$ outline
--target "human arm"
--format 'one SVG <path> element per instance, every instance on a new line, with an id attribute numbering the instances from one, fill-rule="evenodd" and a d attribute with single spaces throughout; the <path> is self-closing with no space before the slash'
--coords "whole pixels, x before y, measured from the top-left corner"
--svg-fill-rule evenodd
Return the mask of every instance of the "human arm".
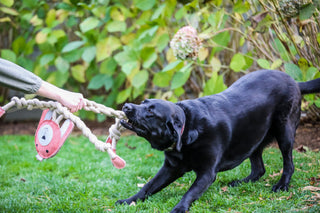
<path id="1" fill-rule="evenodd" d="M 83 100 L 83 95 L 79 93 L 76 93 L 61 89 L 43 80 L 31 72 L 9 61 L 0 58 L 0 85 L 29 94 L 34 93 L 41 96 L 58 101 L 63 105 L 70 109 L 71 112 L 75 112 L 83 108 L 85 104 Z"/>
<path id="2" fill-rule="evenodd" d="M 57 101 L 68 108 L 72 113 L 77 111 L 83 108 L 85 105 L 83 97 L 84 96 L 80 93 L 76 93 L 61 89 L 45 81 L 42 81 L 41 87 L 39 89 L 36 93 L 38 95 L 52 99 Z"/>

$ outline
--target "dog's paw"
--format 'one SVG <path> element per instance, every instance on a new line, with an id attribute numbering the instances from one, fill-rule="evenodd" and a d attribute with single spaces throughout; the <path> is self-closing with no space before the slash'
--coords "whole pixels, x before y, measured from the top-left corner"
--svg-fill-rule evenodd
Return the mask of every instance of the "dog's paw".
<path id="1" fill-rule="evenodd" d="M 231 187 L 236 187 L 240 185 L 241 185 L 242 181 L 238 180 L 237 180 L 230 182 L 228 185 Z"/>
<path id="2" fill-rule="evenodd" d="M 125 204 L 123 205 L 130 205 L 135 201 L 133 201 L 130 199 L 125 199 L 121 200 L 116 201 L 116 203 L 114 204 L 119 205 Z"/>
<path id="3" fill-rule="evenodd" d="M 188 213 L 189 212 L 188 209 L 189 208 L 181 207 L 176 206 L 170 213 Z"/>
<path id="4" fill-rule="evenodd" d="M 278 183 L 277 184 L 273 186 L 272 190 L 273 192 L 284 191 L 288 191 L 289 189 L 289 188 L 288 184 Z"/>

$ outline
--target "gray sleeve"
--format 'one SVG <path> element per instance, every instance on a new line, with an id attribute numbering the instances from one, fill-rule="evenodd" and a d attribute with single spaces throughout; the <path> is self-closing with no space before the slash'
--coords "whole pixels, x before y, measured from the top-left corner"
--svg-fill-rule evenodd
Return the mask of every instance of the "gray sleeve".
<path id="1" fill-rule="evenodd" d="M 39 89 L 40 88 L 42 83 L 42 79 L 31 72 L 9 61 L 0 58 L 0 86 L 2 86 L 6 87 L 26 93 L 30 94 L 31 93 L 36 93 Z"/>

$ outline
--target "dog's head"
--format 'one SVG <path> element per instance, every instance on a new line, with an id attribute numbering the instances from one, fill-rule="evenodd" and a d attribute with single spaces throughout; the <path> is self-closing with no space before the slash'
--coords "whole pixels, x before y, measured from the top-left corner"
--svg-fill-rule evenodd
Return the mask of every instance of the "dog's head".
<path id="1" fill-rule="evenodd" d="M 184 112 L 180 107 L 173 103 L 167 101 L 155 99 L 147 99 L 139 105 L 133 104 L 128 103 L 124 105 L 122 110 L 127 115 L 128 121 L 121 120 L 122 126 L 137 133 L 137 135 L 143 137 L 148 140 L 153 148 L 157 149 L 162 151 L 175 146 L 178 151 L 180 151 L 182 146 L 181 137 L 184 128 L 185 120 L 185 116 Z"/>

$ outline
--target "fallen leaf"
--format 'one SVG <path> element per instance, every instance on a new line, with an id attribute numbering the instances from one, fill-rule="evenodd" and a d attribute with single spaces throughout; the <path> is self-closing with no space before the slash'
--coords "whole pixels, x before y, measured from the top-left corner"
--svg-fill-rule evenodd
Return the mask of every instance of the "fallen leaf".
<path id="1" fill-rule="evenodd" d="M 129 206 L 136 206 L 136 204 L 133 200 L 133 202 L 131 202 Z"/>
<path id="2" fill-rule="evenodd" d="M 148 158 L 153 156 L 154 154 L 152 152 L 151 154 L 147 154 L 146 157 Z"/>
<path id="3" fill-rule="evenodd" d="M 127 143 L 125 143 L 125 146 L 130 149 L 133 150 L 137 148 L 133 146 L 131 146 Z"/>
<path id="4" fill-rule="evenodd" d="M 273 178 L 281 175 L 283 171 L 281 168 L 281 171 L 278 173 L 274 173 L 271 175 L 269 175 L 269 177 Z"/>
<path id="5" fill-rule="evenodd" d="M 308 150 L 302 145 L 300 145 L 300 146 L 296 148 L 297 153 L 298 152 L 304 153 Z"/>
<path id="6" fill-rule="evenodd" d="M 293 194 L 291 191 L 290 194 L 286 199 L 288 200 L 292 198 Z"/>
<path id="7" fill-rule="evenodd" d="M 301 190 L 305 191 L 307 190 L 310 191 L 320 191 L 320 187 L 308 186 L 305 187 Z"/>
<path id="8" fill-rule="evenodd" d="M 141 188 L 146 184 L 142 183 L 139 183 L 136 185 L 140 188 Z"/>
<path id="9" fill-rule="evenodd" d="M 228 191 L 228 187 L 226 186 L 221 188 L 223 192 L 224 192 Z"/>

